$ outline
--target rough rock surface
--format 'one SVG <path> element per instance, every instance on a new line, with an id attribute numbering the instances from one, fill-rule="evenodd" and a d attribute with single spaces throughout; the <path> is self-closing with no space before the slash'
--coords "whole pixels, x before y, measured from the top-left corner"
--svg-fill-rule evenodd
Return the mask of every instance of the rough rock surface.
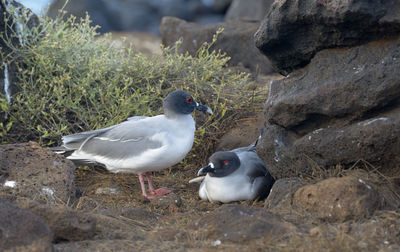
<path id="1" fill-rule="evenodd" d="M 274 184 L 267 199 L 265 200 L 264 205 L 265 208 L 272 212 L 281 214 L 286 213 L 290 213 L 292 210 L 291 204 L 292 205 L 294 195 L 297 190 L 301 187 L 305 185 L 305 184 L 300 178 L 296 177 L 290 178 L 285 178 L 277 180 Z"/>
<path id="2" fill-rule="evenodd" d="M 262 21 L 265 16 L 268 12 L 271 6 L 274 1 L 272 0 L 254 0 L 250 1 L 246 0 L 233 0 L 225 16 L 225 21 L 230 20 L 256 21 Z"/>
<path id="3" fill-rule="evenodd" d="M 284 236 L 285 233 L 296 231 L 296 227 L 288 222 L 283 221 L 279 216 L 273 214 L 262 208 L 256 207 L 249 207 L 237 205 L 224 205 L 216 210 L 206 215 L 193 223 L 194 229 L 200 230 L 204 235 L 207 238 L 217 239 L 223 241 L 229 241 L 238 243 L 247 241 L 258 238 L 265 237 L 273 238 Z"/>
<path id="4" fill-rule="evenodd" d="M 163 17 L 160 28 L 163 44 L 167 46 L 173 45 L 178 39 L 183 38 L 183 42 L 178 51 L 180 53 L 188 52 L 192 55 L 195 55 L 200 46 L 205 42 L 211 42 L 214 35 L 219 28 L 225 29 L 219 36 L 217 42 L 212 46 L 210 50 L 220 50 L 227 53 L 232 59 L 227 63 L 231 66 L 242 66 L 249 69 L 254 72 L 258 72 L 267 74 L 272 72 L 268 58 L 260 52 L 254 45 L 253 36 L 254 32 L 258 29 L 259 23 L 254 22 L 229 21 L 224 23 L 212 24 L 203 26 L 195 23 L 191 23 L 174 17 Z"/>
<path id="5" fill-rule="evenodd" d="M 143 251 L 140 249 L 144 248 L 136 241 L 127 240 L 121 239 L 116 240 L 89 240 L 76 242 L 62 243 L 54 245 L 56 252 L 63 252 L 84 251 Z M 157 247 L 153 248 L 157 250 Z"/>
<path id="6" fill-rule="evenodd" d="M 345 176 L 347 177 L 330 178 L 314 184 L 305 186 L 297 190 L 293 199 L 293 205 L 299 207 L 318 218 L 332 222 L 341 222 L 352 219 L 359 220 L 363 218 L 371 216 L 375 211 L 379 209 L 379 194 L 370 184 L 362 179 L 355 176 Z"/>
<path id="7" fill-rule="evenodd" d="M 75 199 L 76 189 L 74 183 L 74 175 L 75 165 L 70 161 L 61 156 L 41 147 L 35 142 L 28 143 L 0 145 L 0 196 L 13 200 L 17 197 L 25 197 L 43 202 L 54 203 L 58 202 L 62 203 L 66 203 Z"/>
<path id="8" fill-rule="evenodd" d="M 19 207 L 26 209 L 41 217 L 54 234 L 54 240 L 58 242 L 75 241 L 79 241 L 93 238 L 95 234 L 96 220 L 91 214 L 79 211 L 74 211 L 70 208 L 64 205 L 54 205 L 40 204 L 35 201 L 19 198 L 16 202 Z"/>
<path id="9" fill-rule="evenodd" d="M 52 244 L 53 234 L 49 228 L 42 219 L 31 212 L 20 208 L 10 203 L 0 200 L 0 251 L 33 251 L 37 252 L 46 251 L 52 251 Z"/>
<path id="10" fill-rule="evenodd" d="M 375 42 L 360 46 L 346 49 L 329 49 L 319 52 L 307 67 L 296 71 L 288 77 L 271 83 L 269 95 L 265 105 L 265 114 L 266 120 L 265 133 L 258 147 L 258 154 L 264 160 L 272 175 L 276 178 L 296 176 L 300 172 L 309 173 L 315 165 L 325 169 L 338 164 L 351 165 L 361 159 L 369 162 L 389 174 L 395 174 L 399 163 L 400 143 L 400 78 L 397 73 L 400 68 L 400 39 Z"/>
<path id="11" fill-rule="evenodd" d="M 400 33 L 400 16 L 396 13 L 400 13 L 400 3 L 396 1 L 374 1 L 360 0 L 338 1 L 304 0 L 284 0 L 275 1 L 255 36 L 256 45 L 270 60 L 276 70 L 286 75 L 293 70 L 307 65 L 316 52 L 326 48 L 346 47 L 360 45 L 375 40 L 390 38 Z"/>

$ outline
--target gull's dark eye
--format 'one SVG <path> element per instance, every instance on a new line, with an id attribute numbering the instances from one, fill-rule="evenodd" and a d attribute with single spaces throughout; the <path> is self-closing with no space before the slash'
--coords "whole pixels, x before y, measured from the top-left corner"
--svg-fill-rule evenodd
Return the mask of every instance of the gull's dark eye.
<path id="1" fill-rule="evenodd" d="M 230 162 L 227 160 L 225 160 L 223 161 L 224 165 L 226 165 Z"/>
<path id="2" fill-rule="evenodd" d="M 186 102 L 190 104 L 191 103 L 193 102 L 193 98 L 192 97 L 188 97 L 187 99 L 186 97 Z"/>

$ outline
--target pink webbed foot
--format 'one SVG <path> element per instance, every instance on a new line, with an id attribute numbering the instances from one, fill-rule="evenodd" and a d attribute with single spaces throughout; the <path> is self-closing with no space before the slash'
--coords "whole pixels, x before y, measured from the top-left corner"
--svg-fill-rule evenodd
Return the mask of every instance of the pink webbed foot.
<path id="1" fill-rule="evenodd" d="M 172 192 L 172 190 L 166 187 L 163 187 L 152 191 L 150 192 L 154 195 L 162 196 L 168 194 Z"/>
<path id="2" fill-rule="evenodd" d="M 168 188 L 164 187 L 162 188 L 157 189 L 149 192 L 151 193 L 144 196 L 148 199 L 155 199 L 163 196 L 168 194 L 172 192 L 172 190 Z"/>
<path id="3" fill-rule="evenodd" d="M 149 188 L 151 194 L 156 196 L 158 197 L 171 193 L 172 191 L 171 189 L 164 187 L 158 189 L 154 189 L 154 187 L 151 179 L 150 174 L 151 173 L 147 172 L 145 174 L 148 182 Z"/>
<path id="4" fill-rule="evenodd" d="M 144 183 L 144 178 L 142 174 L 139 174 L 139 179 L 141 184 L 142 194 L 145 198 L 149 199 L 153 199 L 158 198 L 164 195 L 171 193 L 172 191 L 171 189 L 164 187 L 158 189 L 154 189 L 154 187 L 150 177 L 150 173 L 148 172 L 145 173 L 147 179 L 150 193 L 151 194 L 147 194 Z"/>
<path id="5" fill-rule="evenodd" d="M 159 195 L 153 194 L 147 194 L 142 196 L 146 197 L 144 198 L 151 199 L 155 199 L 161 197 Z"/>

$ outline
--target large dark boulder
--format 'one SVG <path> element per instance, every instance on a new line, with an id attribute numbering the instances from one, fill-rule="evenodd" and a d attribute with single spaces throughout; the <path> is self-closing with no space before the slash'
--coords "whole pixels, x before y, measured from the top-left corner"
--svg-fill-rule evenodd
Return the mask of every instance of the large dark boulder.
<path id="1" fill-rule="evenodd" d="M 41 217 L 45 224 L 50 228 L 54 235 L 53 239 L 55 242 L 66 241 L 78 241 L 90 239 L 94 237 L 96 229 L 96 219 L 92 214 L 74 210 L 64 205 L 41 204 L 32 200 L 21 198 L 15 202 L 20 207 L 30 211 L 36 215 Z"/>
<path id="2" fill-rule="evenodd" d="M 307 183 L 297 177 L 292 177 L 290 178 L 285 178 L 279 179 L 274 183 L 269 195 L 263 204 L 265 208 L 273 213 L 276 213 L 281 215 L 290 214 L 293 210 L 292 204 L 294 195 L 297 189 L 298 189 Z"/>
<path id="3" fill-rule="evenodd" d="M 195 221 L 192 225 L 192 227 L 202 233 L 207 238 L 218 239 L 224 242 L 225 241 L 240 243 L 246 242 L 250 240 L 259 238 L 270 239 L 281 237 L 290 232 L 294 232 L 298 229 L 294 225 L 284 220 L 278 215 L 272 213 L 262 208 L 227 204 Z"/>
<path id="4" fill-rule="evenodd" d="M 273 213 L 285 216 L 286 221 L 289 219 L 296 223 L 300 224 L 306 220 L 318 219 L 330 222 L 342 222 L 350 220 L 359 220 L 372 215 L 378 210 L 391 210 L 398 209 L 400 204 L 398 195 L 399 187 L 394 181 L 384 180 L 381 174 L 359 169 L 347 170 L 336 169 L 333 173 L 332 171 L 327 172 L 320 170 L 316 170 L 313 178 L 309 177 L 303 179 L 296 177 L 279 179 L 274 183 L 269 196 L 265 201 L 264 207 Z M 329 177 L 336 175 L 342 175 L 339 177 Z"/>
<path id="5" fill-rule="evenodd" d="M 273 0 L 254 0 L 250 1 L 246 0 L 233 0 L 225 16 L 225 20 L 232 20 L 255 21 L 259 21 L 263 20 L 265 16 L 268 12 L 272 3 L 275 1 Z"/>
<path id="6" fill-rule="evenodd" d="M 341 222 L 353 219 L 358 220 L 372 215 L 375 211 L 379 209 L 379 193 L 371 184 L 356 176 L 350 176 L 329 178 L 314 184 L 307 185 L 297 190 L 293 198 L 293 205 L 303 210 L 322 220 L 326 220 L 332 222 Z"/>
<path id="7" fill-rule="evenodd" d="M 374 40 L 392 38 L 400 33 L 400 1 L 376 1 L 360 0 L 338 1 L 303 0 L 283 0 L 275 1 L 255 36 L 256 45 L 270 60 L 276 70 L 286 75 L 295 69 L 301 68 L 308 64 L 317 51 L 327 48 L 346 47 L 360 45 Z"/>
<path id="8" fill-rule="evenodd" d="M 0 251 L 27 251 L 42 252 L 53 251 L 51 241 L 52 243 L 53 235 L 51 231 L 41 218 L 29 211 L 18 207 L 10 203 L 0 200 Z"/>
<path id="9" fill-rule="evenodd" d="M 10 200 L 15 200 L 20 197 L 24 197 L 46 203 L 54 204 L 55 203 L 65 203 L 74 201 L 76 194 L 76 190 L 74 182 L 74 174 L 75 166 L 71 161 L 60 155 L 56 154 L 49 150 L 41 147 L 36 143 L 31 142 L 27 143 L 0 145 L 0 182 L 2 185 L 0 188 L 0 195 Z"/>
<path id="10" fill-rule="evenodd" d="M 276 178 L 296 176 L 299 172 L 311 173 L 314 166 L 326 169 L 337 164 L 348 166 L 352 165 L 361 159 L 366 161 L 388 174 L 395 174 L 398 170 L 400 147 L 400 77 L 397 72 L 400 67 L 400 39 L 368 43 L 361 46 L 345 49 L 328 49 L 317 53 L 307 67 L 296 71 L 288 77 L 280 80 L 273 81 L 270 86 L 269 96 L 265 105 L 265 132 L 258 146 L 258 154 L 264 160 L 272 175 Z"/>
<path id="11" fill-rule="evenodd" d="M 258 29 L 259 23 L 255 22 L 229 21 L 223 23 L 211 24 L 203 26 L 195 23 L 191 23 L 174 17 L 163 17 L 160 28 L 163 45 L 170 46 L 183 37 L 183 41 L 177 53 L 188 53 L 194 56 L 200 47 L 204 42 L 211 42 L 213 37 L 219 28 L 225 29 L 218 37 L 217 41 L 211 48 L 211 50 L 220 50 L 225 53 L 232 59 L 227 63 L 231 66 L 241 66 L 249 69 L 254 72 L 260 72 L 266 74 L 273 72 L 267 57 L 261 53 L 254 45 L 253 36 L 254 32 Z"/>

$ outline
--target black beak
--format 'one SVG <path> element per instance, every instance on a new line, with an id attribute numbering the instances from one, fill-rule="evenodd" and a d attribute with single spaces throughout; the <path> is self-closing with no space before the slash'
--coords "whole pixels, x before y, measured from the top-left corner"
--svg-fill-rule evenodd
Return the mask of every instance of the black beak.
<path id="1" fill-rule="evenodd" d="M 213 173 L 214 173 L 215 169 L 213 168 L 209 165 L 207 166 L 206 166 L 202 168 L 198 171 L 197 176 L 199 176 L 207 174 L 208 172 Z"/>
<path id="2" fill-rule="evenodd" d="M 206 112 L 212 115 L 213 113 L 211 109 L 207 106 L 196 103 L 196 105 L 195 109 L 203 112 Z"/>

